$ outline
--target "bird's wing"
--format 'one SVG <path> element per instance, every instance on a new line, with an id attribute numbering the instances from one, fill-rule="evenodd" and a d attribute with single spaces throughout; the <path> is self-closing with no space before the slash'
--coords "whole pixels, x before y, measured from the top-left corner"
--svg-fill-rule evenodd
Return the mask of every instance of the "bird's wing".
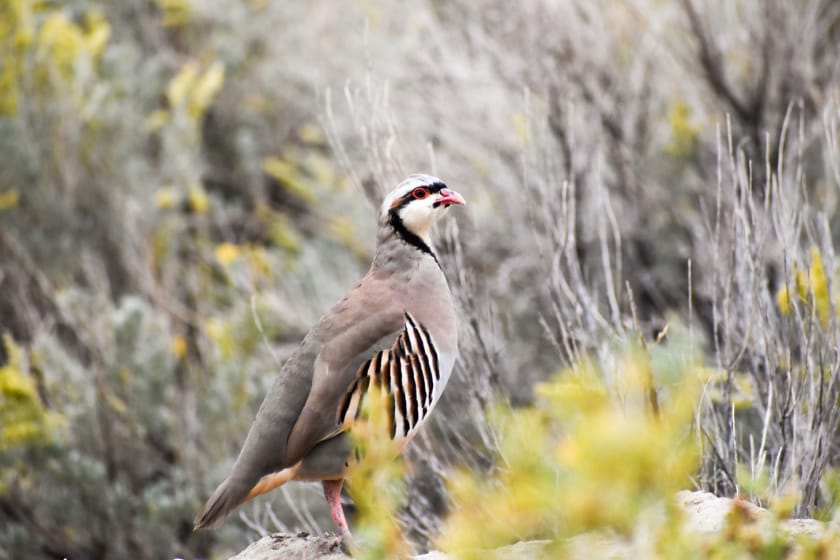
<path id="1" fill-rule="evenodd" d="M 355 378 L 337 404 L 332 418 L 319 426 L 307 424 L 310 428 L 319 427 L 323 435 L 319 437 L 313 432 L 307 433 L 308 441 L 319 441 L 305 454 L 293 477 L 304 480 L 318 480 L 340 478 L 346 473 L 352 453 L 352 445 L 345 434 L 361 414 L 368 399 L 377 397 L 386 415 L 391 439 L 401 448 L 414 436 L 437 402 L 447 381 L 445 371 L 447 364 L 444 356 L 440 355 L 429 331 L 407 310 L 404 314 L 404 326 L 397 336 L 385 337 L 393 344 L 378 351 L 358 368 Z M 370 395 L 372 388 L 378 388 L 374 395 Z"/>
<path id="2" fill-rule="evenodd" d="M 301 345 L 289 359 L 263 401 L 241 451 L 229 475 L 218 487 L 196 519 L 196 528 L 216 526 L 234 508 L 254 495 L 254 490 L 260 482 L 293 467 L 316 445 L 335 430 L 336 411 L 342 398 L 354 380 L 359 367 L 381 349 L 391 345 L 403 326 L 404 312 L 388 285 L 369 275 L 342 300 L 331 309 L 307 335 Z"/>
<path id="3" fill-rule="evenodd" d="M 312 384 L 308 397 L 288 437 L 286 456 L 288 462 L 295 463 L 307 455 L 309 451 L 319 443 L 343 431 L 343 427 L 338 417 L 338 411 L 341 403 L 356 378 L 361 367 L 383 349 L 391 347 L 402 329 L 404 320 L 404 309 L 395 305 L 388 305 L 374 313 L 365 315 L 348 328 L 327 340 L 314 362 Z"/>

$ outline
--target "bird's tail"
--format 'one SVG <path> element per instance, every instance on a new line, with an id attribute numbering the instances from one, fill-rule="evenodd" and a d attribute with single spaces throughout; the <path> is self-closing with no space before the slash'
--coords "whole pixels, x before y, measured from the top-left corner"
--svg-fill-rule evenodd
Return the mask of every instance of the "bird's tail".
<path id="1" fill-rule="evenodd" d="M 235 484 L 229 476 L 217 488 L 196 517 L 194 523 L 194 530 L 209 528 L 215 528 L 219 526 L 230 512 L 244 501 L 243 498 L 247 493 L 247 489 L 243 490 L 241 484 Z"/>
<path id="2" fill-rule="evenodd" d="M 218 527 L 231 511 L 243 503 L 259 495 L 269 491 L 291 480 L 295 475 L 300 465 L 300 463 L 293 466 L 260 478 L 256 484 L 245 483 L 236 480 L 229 476 L 221 483 L 196 517 L 194 523 L 194 530 Z"/>

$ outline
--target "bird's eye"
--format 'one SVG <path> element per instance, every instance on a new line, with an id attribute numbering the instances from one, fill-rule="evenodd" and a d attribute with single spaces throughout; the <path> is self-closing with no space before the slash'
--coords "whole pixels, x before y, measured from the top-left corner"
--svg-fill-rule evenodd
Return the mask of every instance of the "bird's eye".
<path id="1" fill-rule="evenodd" d="M 428 189 L 424 188 L 420 187 L 422 188 L 417 188 L 412 192 L 412 196 L 416 199 L 422 199 L 426 198 L 429 194 L 429 193 Z"/>

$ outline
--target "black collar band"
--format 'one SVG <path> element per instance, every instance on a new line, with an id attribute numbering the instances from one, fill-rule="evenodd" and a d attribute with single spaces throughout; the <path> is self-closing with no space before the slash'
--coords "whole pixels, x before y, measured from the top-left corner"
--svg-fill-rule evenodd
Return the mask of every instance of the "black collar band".
<path id="1" fill-rule="evenodd" d="M 440 267 L 437 257 L 428 245 L 419 236 L 412 232 L 405 226 L 396 209 L 389 210 L 389 223 L 397 235 L 404 241 L 410 245 L 414 246 L 418 250 L 431 256 Z"/>

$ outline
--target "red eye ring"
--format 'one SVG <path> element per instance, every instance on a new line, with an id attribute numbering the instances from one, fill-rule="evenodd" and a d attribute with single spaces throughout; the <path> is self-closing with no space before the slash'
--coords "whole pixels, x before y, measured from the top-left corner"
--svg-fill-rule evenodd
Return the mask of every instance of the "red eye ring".
<path id="1" fill-rule="evenodd" d="M 418 199 L 424 199 L 430 194 L 428 189 L 423 187 L 418 187 L 413 190 L 412 193 L 413 198 Z"/>

